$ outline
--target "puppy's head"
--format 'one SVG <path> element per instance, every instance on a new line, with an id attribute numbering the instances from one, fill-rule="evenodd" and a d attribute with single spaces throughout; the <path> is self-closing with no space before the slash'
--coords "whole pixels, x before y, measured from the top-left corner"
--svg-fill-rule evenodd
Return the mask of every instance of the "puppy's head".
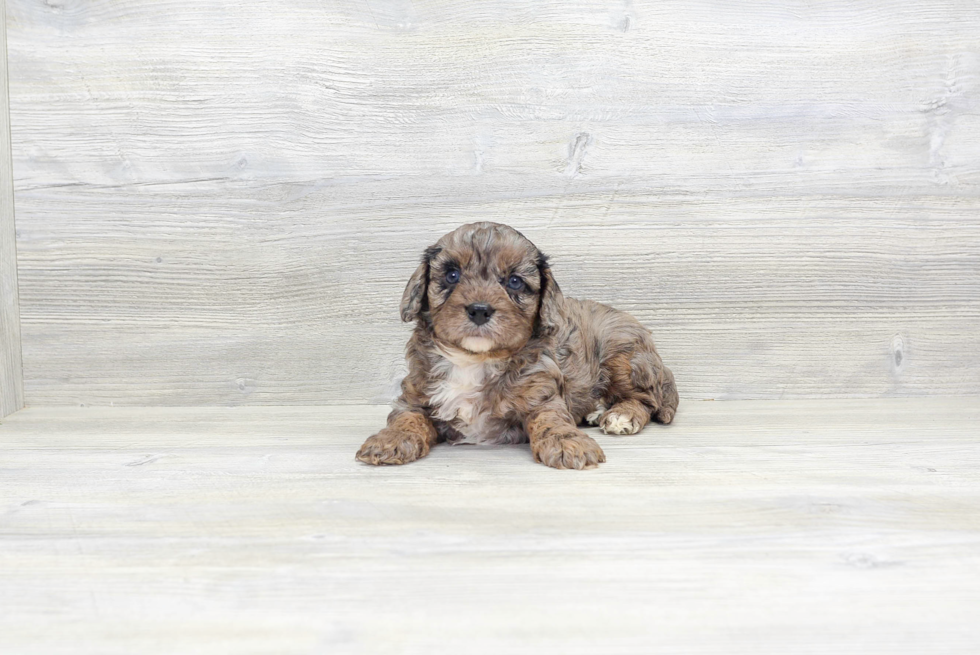
<path id="1" fill-rule="evenodd" d="M 430 328 L 437 344 L 491 356 L 506 356 L 520 350 L 533 336 L 544 337 L 554 333 L 560 322 L 562 295 L 552 277 L 546 258 L 532 243 L 517 231 L 505 225 L 483 222 L 463 226 L 443 237 L 424 252 L 422 262 L 408 283 L 401 303 L 401 316 L 404 321 L 422 319 Z"/>

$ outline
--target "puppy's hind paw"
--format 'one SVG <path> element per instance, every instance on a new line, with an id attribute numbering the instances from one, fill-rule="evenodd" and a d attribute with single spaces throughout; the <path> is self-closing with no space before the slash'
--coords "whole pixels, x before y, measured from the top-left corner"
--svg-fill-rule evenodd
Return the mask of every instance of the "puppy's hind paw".
<path id="1" fill-rule="evenodd" d="M 654 418 L 659 422 L 665 424 L 670 424 L 673 420 L 676 411 L 676 407 L 667 406 L 660 409 L 654 414 Z"/>
<path id="2" fill-rule="evenodd" d="M 584 420 L 588 425 L 595 426 L 599 425 L 601 417 L 605 412 L 607 408 L 600 403 L 597 405 L 595 410 L 586 416 Z"/>
<path id="3" fill-rule="evenodd" d="M 643 427 L 640 421 L 636 418 L 627 414 L 623 414 L 610 411 L 601 419 L 601 427 L 604 433 L 608 434 L 625 435 L 629 435 L 636 434 Z"/>

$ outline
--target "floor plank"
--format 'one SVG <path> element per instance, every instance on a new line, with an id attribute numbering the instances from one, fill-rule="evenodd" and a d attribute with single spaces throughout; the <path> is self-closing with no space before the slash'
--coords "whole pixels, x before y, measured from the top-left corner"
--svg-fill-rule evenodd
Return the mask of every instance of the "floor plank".
<path id="1" fill-rule="evenodd" d="M 405 467 L 372 468 L 353 461 L 358 444 L 382 423 L 388 408 L 374 406 L 193 408 L 25 408 L 0 424 L 0 651 L 7 653 L 218 653 L 609 653 L 654 652 L 719 653 L 976 653 L 980 646 L 980 404 L 977 398 L 887 400 L 688 402 L 671 427 L 652 426 L 633 438 L 597 435 L 609 461 L 594 472 L 554 471 L 533 463 L 527 447 L 437 447 L 427 459 Z"/>

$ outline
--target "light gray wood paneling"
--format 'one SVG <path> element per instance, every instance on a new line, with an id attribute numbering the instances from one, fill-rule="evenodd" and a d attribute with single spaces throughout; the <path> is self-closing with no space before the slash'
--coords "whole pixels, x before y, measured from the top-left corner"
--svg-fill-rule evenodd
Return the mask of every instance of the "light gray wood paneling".
<path id="1" fill-rule="evenodd" d="M 353 461 L 355 448 L 384 421 L 387 407 L 283 408 L 27 408 L 0 425 L 0 590 L 0 651 L 12 653 L 535 653 L 710 653 L 971 654 L 980 651 L 980 443 L 980 398 L 822 401 L 692 402 L 682 406 L 673 426 L 651 426 L 631 438 L 597 434 L 609 460 L 594 471 L 556 471 L 533 463 L 528 447 L 437 446 L 428 458 L 404 467 L 374 468 Z"/>
<path id="2" fill-rule="evenodd" d="M 2 20 L 5 15 L 5 0 L 0 0 L 0 419 L 24 406 L 23 383 L 16 254 L 16 236 L 14 218 L 14 194 L 11 153 L 6 48 L 6 32 Z"/>
<path id="3" fill-rule="evenodd" d="M 489 219 L 514 224 L 550 253 L 565 291 L 627 308 L 651 327 L 687 398 L 756 398 L 980 393 L 980 17 L 973 0 L 739 3 L 694 2 L 400 3 L 36 2 L 10 0 L 11 69 L 27 397 L 35 403 L 126 404 L 376 402 L 390 398 L 407 330 L 397 323 L 396 301 L 421 249 L 462 221 Z"/>

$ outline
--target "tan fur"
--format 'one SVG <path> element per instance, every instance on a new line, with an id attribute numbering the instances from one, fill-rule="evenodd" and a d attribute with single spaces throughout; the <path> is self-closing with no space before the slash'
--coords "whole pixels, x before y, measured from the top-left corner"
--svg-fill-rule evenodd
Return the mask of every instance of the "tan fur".
<path id="1" fill-rule="evenodd" d="M 406 287 L 401 306 L 402 320 L 417 322 L 406 351 L 409 370 L 385 429 L 365 441 L 356 458 L 371 464 L 403 464 L 424 456 L 438 439 L 453 443 L 530 443 L 534 460 L 556 468 L 591 468 L 606 460 L 598 443 L 576 427 L 588 416 L 608 433 L 633 435 L 651 419 L 670 424 L 679 402 L 672 372 L 662 363 L 649 332 L 631 316 L 596 302 L 564 298 L 544 257 L 522 234 L 502 224 L 478 223 L 463 226 L 441 238 L 426 254 Z M 475 303 L 490 305 L 494 311 L 486 323 L 478 326 L 466 312 Z M 523 282 L 519 291 L 507 286 L 512 275 Z M 457 279 L 446 275 L 453 269 L 459 274 Z"/>

